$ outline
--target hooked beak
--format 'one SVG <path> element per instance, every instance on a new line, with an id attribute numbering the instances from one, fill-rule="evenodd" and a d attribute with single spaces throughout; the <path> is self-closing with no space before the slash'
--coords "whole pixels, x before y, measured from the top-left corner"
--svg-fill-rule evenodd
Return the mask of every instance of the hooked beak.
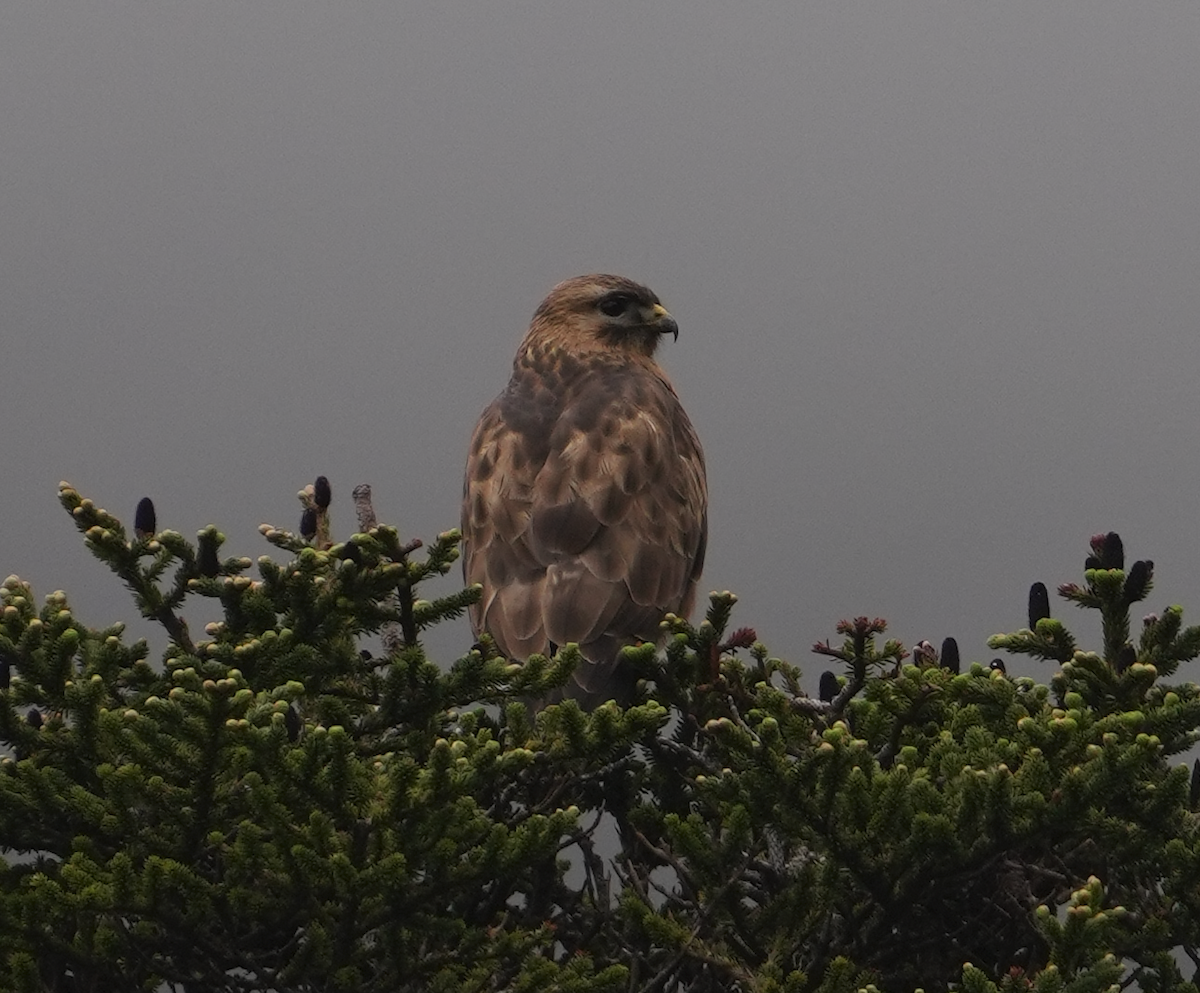
<path id="1" fill-rule="evenodd" d="M 679 328 L 677 322 L 661 304 L 655 304 L 652 309 L 649 324 L 660 334 L 671 334 L 676 342 L 679 335 Z"/>

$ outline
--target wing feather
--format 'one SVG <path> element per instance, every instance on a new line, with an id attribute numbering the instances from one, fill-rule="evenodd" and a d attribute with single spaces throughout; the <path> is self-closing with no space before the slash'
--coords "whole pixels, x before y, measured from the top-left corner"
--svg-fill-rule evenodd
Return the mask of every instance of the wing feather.
<path id="1" fill-rule="evenodd" d="M 577 562 L 583 569 L 571 572 L 572 583 L 560 582 L 544 593 L 545 611 L 568 615 L 577 610 L 585 617 L 606 616 L 600 608 L 590 610 L 573 585 L 608 604 L 610 596 L 652 609 L 654 629 L 620 631 L 627 637 L 658 639 L 657 623 L 664 612 L 682 609 L 699 574 L 695 564 L 703 543 L 706 502 L 703 457 L 695 434 L 670 386 L 646 370 L 626 370 L 592 378 L 590 389 L 607 395 L 607 414 L 598 420 L 575 414 L 591 410 L 590 397 L 565 408 L 555 433 L 561 437 L 564 424 L 571 430 L 560 445 L 553 445 L 532 489 L 532 547 L 535 557 L 546 563 Z M 582 629 L 573 640 L 583 640 Z"/>

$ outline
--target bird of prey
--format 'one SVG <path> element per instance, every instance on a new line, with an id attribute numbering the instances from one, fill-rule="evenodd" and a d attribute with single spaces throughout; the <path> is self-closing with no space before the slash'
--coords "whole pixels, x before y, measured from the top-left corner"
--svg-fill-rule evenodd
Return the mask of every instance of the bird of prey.
<path id="1" fill-rule="evenodd" d="M 553 699 L 570 698 L 590 709 L 609 699 L 627 703 L 635 681 L 618 659 L 623 646 L 661 639 L 660 623 L 665 613 L 690 614 L 704 559 L 707 535 L 707 486 L 701 445 L 668 377 L 653 357 L 662 335 L 678 336 L 678 326 L 651 290 L 620 276 L 588 275 L 560 282 L 539 306 L 518 349 L 508 387 L 484 410 L 472 437 L 465 474 L 462 519 L 465 581 L 482 586 L 482 599 L 469 610 L 475 635 L 489 634 L 504 655 L 518 660 L 576 642 L 584 657 L 566 688 Z"/>

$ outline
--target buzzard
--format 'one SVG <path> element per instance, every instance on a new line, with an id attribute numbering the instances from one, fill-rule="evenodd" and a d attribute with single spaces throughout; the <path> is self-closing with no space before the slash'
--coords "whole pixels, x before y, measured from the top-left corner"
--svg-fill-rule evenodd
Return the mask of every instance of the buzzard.
<path id="1" fill-rule="evenodd" d="M 522 659 L 574 641 L 585 656 L 561 694 L 590 709 L 609 699 L 629 702 L 635 681 L 618 659 L 622 646 L 661 638 L 659 625 L 666 612 L 690 613 L 704 559 L 707 534 L 707 486 L 701 445 L 668 377 L 653 357 L 662 335 L 678 336 L 678 326 L 650 289 L 620 276 L 590 275 L 562 281 L 538 307 L 516 355 L 508 387 L 484 410 L 472 437 L 465 474 L 462 519 L 465 581 L 482 586 L 482 597 L 469 613 L 476 636 L 486 632 L 508 658 Z"/>

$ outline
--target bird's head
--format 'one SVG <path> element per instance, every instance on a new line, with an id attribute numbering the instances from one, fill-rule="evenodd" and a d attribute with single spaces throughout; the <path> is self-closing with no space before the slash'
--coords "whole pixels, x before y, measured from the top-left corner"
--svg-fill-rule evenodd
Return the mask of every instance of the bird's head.
<path id="1" fill-rule="evenodd" d="M 668 334 L 678 338 L 678 325 L 649 288 L 623 277 L 599 274 L 571 278 L 557 285 L 540 305 L 534 315 L 529 336 L 572 351 L 606 351 L 621 350 L 648 357 L 653 355 L 661 335 Z"/>

